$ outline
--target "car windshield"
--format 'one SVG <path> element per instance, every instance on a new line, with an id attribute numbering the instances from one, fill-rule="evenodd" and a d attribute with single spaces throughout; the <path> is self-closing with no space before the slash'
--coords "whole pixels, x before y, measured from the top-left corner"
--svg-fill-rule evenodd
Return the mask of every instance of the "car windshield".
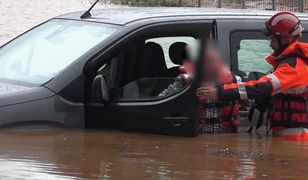
<path id="1" fill-rule="evenodd" d="M 118 26 L 109 25 L 107 24 L 68 20 L 55 19 L 45 23 L 14 40 L 0 49 L 0 78 L 40 85 L 50 80 L 61 71 L 96 45 L 101 42 L 117 30 Z"/>

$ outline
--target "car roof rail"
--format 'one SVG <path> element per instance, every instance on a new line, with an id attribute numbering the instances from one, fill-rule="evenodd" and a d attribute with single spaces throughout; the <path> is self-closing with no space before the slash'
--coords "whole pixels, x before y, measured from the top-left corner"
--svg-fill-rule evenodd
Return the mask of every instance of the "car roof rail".
<path id="1" fill-rule="evenodd" d="M 91 11 L 100 0 L 96 0 L 90 8 L 79 17 L 82 19 L 83 19 L 91 17 Z"/>

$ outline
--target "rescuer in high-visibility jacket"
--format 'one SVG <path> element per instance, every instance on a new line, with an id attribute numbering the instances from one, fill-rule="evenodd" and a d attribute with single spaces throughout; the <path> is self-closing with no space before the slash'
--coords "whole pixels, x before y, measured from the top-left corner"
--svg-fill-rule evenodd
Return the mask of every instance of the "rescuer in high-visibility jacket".
<path id="1" fill-rule="evenodd" d="M 300 21 L 297 16 L 289 12 L 279 12 L 273 16 L 266 23 L 265 35 L 270 36 L 271 41 L 270 45 L 274 51 L 273 53 L 266 58 L 267 62 L 271 64 L 274 69 L 272 73 L 259 79 L 259 80 L 240 83 L 236 83 L 213 87 L 202 87 L 197 90 L 199 98 L 210 99 L 222 101 L 230 101 L 238 99 L 242 100 L 253 99 L 259 100 L 273 97 L 273 103 L 270 114 L 271 126 L 273 131 L 273 135 L 280 136 L 300 138 L 308 138 L 308 106 L 307 102 L 308 96 L 308 44 L 306 43 L 298 42 L 298 38 L 302 36 L 303 28 Z"/>

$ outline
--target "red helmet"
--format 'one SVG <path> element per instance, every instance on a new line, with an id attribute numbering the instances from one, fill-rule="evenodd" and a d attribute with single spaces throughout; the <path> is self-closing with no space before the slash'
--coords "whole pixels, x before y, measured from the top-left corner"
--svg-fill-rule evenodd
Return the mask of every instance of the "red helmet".
<path id="1" fill-rule="evenodd" d="M 276 35 L 282 38 L 289 38 L 293 39 L 297 37 L 304 29 L 302 26 L 300 21 L 297 16 L 292 13 L 288 12 L 279 12 L 271 17 L 270 20 L 265 23 L 266 25 L 265 35 L 269 36 L 270 35 Z"/>

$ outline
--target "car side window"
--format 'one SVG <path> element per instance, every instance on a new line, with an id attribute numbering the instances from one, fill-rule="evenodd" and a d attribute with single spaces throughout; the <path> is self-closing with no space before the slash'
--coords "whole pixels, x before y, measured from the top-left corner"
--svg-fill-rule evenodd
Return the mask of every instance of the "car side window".
<path id="1" fill-rule="evenodd" d="M 265 73 L 268 73 L 272 68 L 272 66 L 265 61 L 265 59 L 272 51 L 272 50 L 269 45 L 269 40 L 259 39 L 244 39 L 240 41 L 240 48 L 237 53 L 238 53 L 238 66 L 239 70 L 244 72 L 247 74 L 254 71 Z"/>
<path id="2" fill-rule="evenodd" d="M 299 39 L 300 42 L 308 42 L 308 32 L 307 31 L 305 31 L 302 33 L 302 37 Z M 306 30 L 306 29 L 305 29 Z"/>
<path id="3" fill-rule="evenodd" d="M 263 35 L 261 31 L 236 31 L 230 34 L 230 39 L 232 70 L 234 72 L 238 75 L 245 79 L 249 76 L 249 73 L 253 72 L 270 73 L 272 69 L 271 65 L 267 63 L 266 58 L 268 55 L 272 53 L 272 49 L 270 47 L 270 42 L 269 38 Z"/>
<path id="4" fill-rule="evenodd" d="M 198 40 L 193 37 L 185 36 L 178 36 L 174 37 L 160 37 L 150 38 L 129 43 L 129 47 L 125 47 L 111 59 L 103 66 L 98 69 L 97 74 L 105 76 L 111 100 L 117 101 L 130 100 L 154 100 L 163 98 L 178 92 L 182 90 L 190 84 L 182 84 L 182 82 L 176 78 L 179 74 L 179 67 L 186 61 L 194 61 L 192 59 L 194 51 L 197 51 Z"/>

